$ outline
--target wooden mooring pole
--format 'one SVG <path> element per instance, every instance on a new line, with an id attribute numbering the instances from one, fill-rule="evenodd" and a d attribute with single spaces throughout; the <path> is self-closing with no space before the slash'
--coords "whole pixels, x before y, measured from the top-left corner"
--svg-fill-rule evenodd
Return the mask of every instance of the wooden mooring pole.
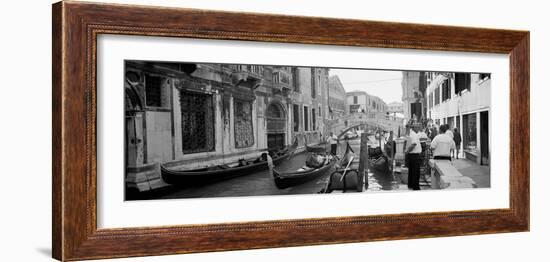
<path id="1" fill-rule="evenodd" d="M 361 134 L 360 152 L 359 159 L 359 176 L 360 182 L 359 180 L 357 191 L 362 193 L 363 189 L 368 189 L 368 143 L 369 137 L 368 139 L 368 135 L 366 132 Z"/>

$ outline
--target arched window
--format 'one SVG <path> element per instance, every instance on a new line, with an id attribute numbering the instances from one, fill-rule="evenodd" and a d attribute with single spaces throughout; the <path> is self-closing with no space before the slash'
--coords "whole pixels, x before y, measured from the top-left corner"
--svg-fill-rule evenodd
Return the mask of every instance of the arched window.
<path id="1" fill-rule="evenodd" d="M 279 105 L 273 103 L 269 105 L 267 109 L 267 116 L 273 118 L 284 118 L 282 109 L 281 109 Z"/>

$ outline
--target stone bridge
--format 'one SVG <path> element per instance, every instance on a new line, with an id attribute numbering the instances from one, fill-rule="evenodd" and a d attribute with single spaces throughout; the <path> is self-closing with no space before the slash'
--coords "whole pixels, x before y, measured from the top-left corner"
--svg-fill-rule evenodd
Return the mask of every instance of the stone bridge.
<path id="1" fill-rule="evenodd" d="M 403 126 L 403 118 L 395 117 L 390 115 L 386 115 L 382 113 L 377 113 L 371 112 L 369 113 L 356 113 L 345 116 L 338 119 L 330 120 L 327 122 L 329 127 L 332 132 L 339 137 L 343 135 L 347 131 L 355 129 L 367 130 L 372 129 L 381 129 L 387 131 L 394 131 L 395 134 L 397 134 L 399 128 Z"/>

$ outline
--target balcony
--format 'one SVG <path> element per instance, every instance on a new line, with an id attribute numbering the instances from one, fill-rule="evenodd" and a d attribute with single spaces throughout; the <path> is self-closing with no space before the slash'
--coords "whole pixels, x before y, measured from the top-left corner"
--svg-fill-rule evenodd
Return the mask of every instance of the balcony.
<path id="1" fill-rule="evenodd" d="M 232 75 L 233 81 L 235 85 L 243 84 L 252 88 L 255 88 L 262 83 L 264 71 L 264 67 L 257 65 L 233 65 L 232 68 L 236 71 Z"/>
<path id="2" fill-rule="evenodd" d="M 243 76 L 248 79 L 249 78 L 262 79 L 264 70 L 263 66 L 255 65 L 234 65 L 235 73 Z"/>
<path id="3" fill-rule="evenodd" d="M 273 76 L 272 80 L 274 89 L 281 91 L 285 90 L 286 88 L 286 91 L 292 90 L 292 78 L 291 73 L 282 69 L 277 69 L 273 71 Z"/>

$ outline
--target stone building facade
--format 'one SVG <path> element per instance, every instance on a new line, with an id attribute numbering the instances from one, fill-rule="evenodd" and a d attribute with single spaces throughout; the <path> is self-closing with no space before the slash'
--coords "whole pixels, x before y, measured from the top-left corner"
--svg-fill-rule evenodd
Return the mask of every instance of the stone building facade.
<path id="1" fill-rule="evenodd" d="M 382 113 L 384 114 L 388 112 L 388 107 L 386 103 L 380 97 L 368 94 L 367 105 L 368 110 L 366 111 L 371 112 Z"/>
<path id="2" fill-rule="evenodd" d="M 425 91 L 427 87 L 426 77 L 426 73 L 424 72 L 402 71 L 402 92 L 403 112 L 405 119 L 411 119 L 416 118 L 417 121 L 426 117 L 427 108 L 426 104 Z"/>
<path id="3" fill-rule="evenodd" d="M 432 119 L 436 125 L 447 124 L 452 128 L 457 128 L 461 134 L 462 138 L 461 148 L 465 154 L 466 157 L 480 164 L 489 164 L 490 160 L 490 141 L 489 137 L 490 123 L 491 83 L 490 74 L 450 73 L 434 73 L 426 74 L 427 81 L 429 84 L 426 94 L 428 107 L 428 118 Z"/>
<path id="4" fill-rule="evenodd" d="M 367 92 L 361 91 L 352 91 L 346 93 L 348 110 L 349 113 L 377 113 L 386 114 L 388 110 L 387 104 L 380 98 L 376 96 L 368 94 Z"/>
<path id="5" fill-rule="evenodd" d="M 348 114 L 361 113 L 365 113 L 367 109 L 368 94 L 366 92 L 362 91 L 352 91 L 346 93 L 346 102 L 347 106 Z"/>
<path id="6" fill-rule="evenodd" d="M 347 106 L 346 92 L 338 76 L 334 75 L 329 78 L 329 111 L 331 119 L 335 119 L 340 118 L 348 114 Z"/>
<path id="7" fill-rule="evenodd" d="M 288 105 L 292 121 L 291 136 L 297 138 L 300 146 L 305 144 L 320 143 L 329 132 L 330 127 L 326 123 L 330 116 L 329 111 L 328 98 L 329 80 L 328 82 L 329 69 L 325 68 L 293 67 L 292 69 L 294 80 L 293 91 L 289 96 Z"/>
<path id="8" fill-rule="evenodd" d="M 175 168 L 195 168 L 228 163 L 243 158 L 251 158 L 259 156 L 262 152 L 279 149 L 291 144 L 297 138 L 301 147 L 306 143 L 317 143 L 326 132 L 325 120 L 329 117 L 327 96 L 328 88 L 328 69 L 249 65 L 174 63 L 166 63 L 135 61 L 126 61 L 125 67 L 126 127 L 126 180 L 128 185 L 143 191 L 163 186 L 159 169 L 160 165 Z"/>

